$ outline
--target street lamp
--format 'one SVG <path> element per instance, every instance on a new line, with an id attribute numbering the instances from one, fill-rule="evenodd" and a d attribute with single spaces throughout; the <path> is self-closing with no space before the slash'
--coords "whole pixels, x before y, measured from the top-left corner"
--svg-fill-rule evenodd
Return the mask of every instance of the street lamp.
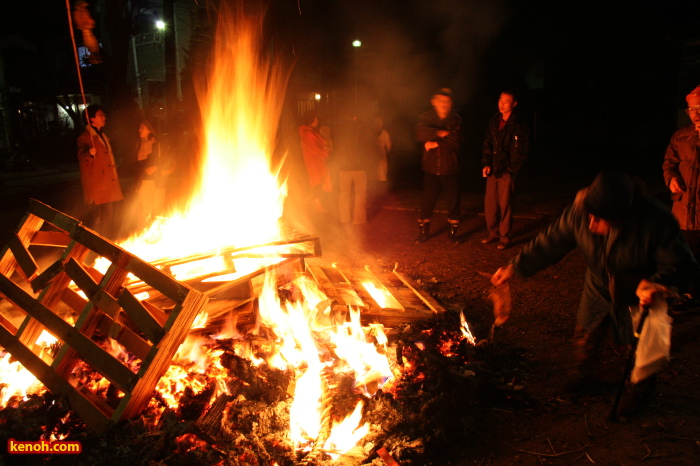
<path id="1" fill-rule="evenodd" d="M 355 50 L 355 106 L 357 112 L 358 94 L 358 80 L 359 58 L 359 49 L 362 44 L 360 40 L 355 40 L 351 43 Z"/>
<path id="2" fill-rule="evenodd" d="M 156 28 L 160 30 L 164 30 L 165 28 L 165 22 L 162 20 L 156 20 L 155 23 Z"/>

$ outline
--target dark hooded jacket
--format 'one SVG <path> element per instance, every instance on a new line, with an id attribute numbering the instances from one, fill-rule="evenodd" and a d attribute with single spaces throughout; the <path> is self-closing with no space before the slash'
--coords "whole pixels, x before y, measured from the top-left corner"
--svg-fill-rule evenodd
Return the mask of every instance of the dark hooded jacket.
<path id="1" fill-rule="evenodd" d="M 636 287 L 643 278 L 682 291 L 700 277 L 700 269 L 681 234 L 678 223 L 668 208 L 659 201 L 643 193 L 639 186 L 635 186 L 634 195 L 627 218 L 607 236 L 595 235 L 589 229 L 589 215 L 582 203 L 589 187 L 579 192 L 575 201 L 565 209 L 560 218 L 534 239 L 512 260 L 517 275 L 524 278 L 558 262 L 576 247 L 581 251 L 587 267 L 583 291 L 578 313 L 578 324 L 590 331 L 609 313 L 617 332 L 617 341 L 629 344 L 632 334 L 632 327 L 629 306 L 637 305 Z"/>
<path id="2" fill-rule="evenodd" d="M 497 177 L 501 177 L 504 173 L 508 173 L 514 177 L 519 171 L 527 156 L 529 148 L 529 129 L 516 112 L 513 112 L 500 131 L 501 114 L 497 113 L 489 120 L 489 127 L 484 138 L 482 149 L 482 168 L 488 166 L 492 167 L 492 174 Z"/>
<path id="3" fill-rule="evenodd" d="M 679 130 L 674 133 L 665 154 L 663 165 L 664 180 L 668 186 L 674 177 L 678 178 L 685 191 L 681 193 L 672 195 L 673 201 L 673 211 L 683 230 L 700 230 L 700 187 L 698 183 L 700 179 L 700 144 L 699 135 L 692 124 Z"/>
<path id="4" fill-rule="evenodd" d="M 438 142 L 438 147 L 427 151 L 423 147 L 422 167 L 423 171 L 436 175 L 451 175 L 459 173 L 459 152 L 461 117 L 455 113 L 448 114 L 446 118 L 441 119 L 435 111 L 431 110 L 422 114 L 416 127 L 416 137 L 419 142 L 424 143 L 430 141 Z M 450 133 L 444 137 L 437 137 L 438 130 L 446 130 Z"/>

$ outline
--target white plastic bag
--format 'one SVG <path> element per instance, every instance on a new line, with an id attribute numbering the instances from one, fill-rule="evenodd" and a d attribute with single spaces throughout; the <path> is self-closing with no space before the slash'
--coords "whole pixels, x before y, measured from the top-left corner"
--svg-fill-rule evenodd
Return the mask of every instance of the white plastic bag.
<path id="1" fill-rule="evenodd" d="M 637 383 L 656 373 L 664 367 L 670 359 L 671 333 L 672 319 L 668 314 L 668 306 L 665 299 L 659 298 L 654 300 L 650 308 L 649 313 L 644 323 L 635 354 L 635 364 L 630 379 L 632 383 Z M 636 330 L 641 312 L 633 316 L 633 325 Z"/>

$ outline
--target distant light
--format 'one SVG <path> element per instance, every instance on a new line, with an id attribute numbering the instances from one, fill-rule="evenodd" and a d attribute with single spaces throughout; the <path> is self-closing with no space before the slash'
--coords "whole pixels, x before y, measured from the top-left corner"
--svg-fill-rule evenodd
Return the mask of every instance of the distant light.
<path id="1" fill-rule="evenodd" d="M 360 40 L 356 40 L 352 42 L 353 47 L 360 47 L 362 44 Z"/>
<path id="2" fill-rule="evenodd" d="M 157 20 L 155 23 L 156 28 L 160 29 L 161 30 L 165 29 L 165 22 L 161 20 Z"/>
<path id="3" fill-rule="evenodd" d="M 315 93 L 314 96 L 315 100 L 321 100 L 321 94 L 317 93 Z"/>

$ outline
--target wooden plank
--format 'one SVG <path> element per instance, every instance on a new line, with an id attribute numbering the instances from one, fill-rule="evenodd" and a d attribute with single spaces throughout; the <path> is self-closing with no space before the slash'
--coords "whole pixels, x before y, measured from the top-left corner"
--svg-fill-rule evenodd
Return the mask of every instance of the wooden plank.
<path id="1" fill-rule="evenodd" d="M 1 314 L 0 315 L 0 325 L 3 327 L 14 336 L 17 332 L 17 327 L 16 327 L 7 319 Z"/>
<path id="2" fill-rule="evenodd" d="M 56 247 L 65 247 L 69 245 L 72 240 L 66 232 L 61 231 L 38 230 L 31 239 L 31 245 L 37 246 Z"/>
<path id="3" fill-rule="evenodd" d="M 31 199 L 29 205 L 28 212 L 36 216 L 65 231 L 69 234 L 74 231 L 77 227 L 81 225 L 80 221 L 46 205 L 43 203 L 34 199 Z"/>
<path id="4" fill-rule="evenodd" d="M 368 308 L 370 307 L 368 303 L 360 294 L 340 268 L 331 268 L 324 270 L 335 272 L 340 279 L 333 284 L 338 288 L 341 295 L 344 296 L 345 301 L 348 305 L 356 307 Z"/>
<path id="5" fill-rule="evenodd" d="M 162 271 L 148 263 L 141 260 L 136 257 L 132 257 L 132 259 L 128 266 L 128 271 L 132 273 L 150 286 L 177 303 L 181 303 L 188 294 L 190 289 L 182 283 L 167 275 Z"/>
<path id="6" fill-rule="evenodd" d="M 222 294 L 229 290 L 242 285 L 241 290 L 245 293 L 245 285 L 250 282 L 256 277 L 264 275 L 274 270 L 280 270 L 284 271 L 293 269 L 287 269 L 290 265 L 293 268 L 298 265 L 299 258 L 296 257 L 281 259 L 278 263 L 262 267 L 252 272 L 229 281 L 210 289 L 205 292 L 210 297 Z M 192 286 L 197 287 L 191 282 L 186 282 Z M 243 294 L 240 298 L 246 298 Z M 249 291 L 253 289 L 246 287 Z"/>
<path id="7" fill-rule="evenodd" d="M 141 360 L 145 359 L 150 351 L 152 346 L 129 328 L 113 320 L 107 315 L 103 315 L 98 324 L 98 330 L 108 337 L 113 339 L 123 346 L 136 357 Z"/>
<path id="8" fill-rule="evenodd" d="M 119 297 L 118 301 L 125 312 L 148 339 L 156 345 L 160 342 L 166 333 L 160 323 L 154 318 L 146 307 L 127 290 L 123 290 Z"/>
<path id="9" fill-rule="evenodd" d="M 307 265 L 307 269 L 317 283 L 328 297 L 330 299 L 335 301 L 339 303 L 343 303 L 345 302 L 331 281 L 326 275 L 324 271 L 321 267 L 315 266 Z"/>
<path id="10" fill-rule="evenodd" d="M 61 298 L 62 302 L 64 303 L 73 310 L 77 313 L 80 314 L 82 310 L 89 301 L 85 299 L 76 292 L 70 288 L 66 287 L 63 291 Z"/>
<path id="11" fill-rule="evenodd" d="M 168 315 L 160 308 L 151 303 L 146 300 L 142 300 L 141 303 L 148 311 L 150 315 L 154 318 L 161 327 L 164 327 L 168 319 Z"/>
<path id="12" fill-rule="evenodd" d="M 38 266 L 25 245 L 16 233 L 8 238 L 7 244 L 14 255 L 20 268 L 21 268 L 26 277 L 32 277 L 38 269 Z"/>
<path id="13" fill-rule="evenodd" d="M 181 343 L 186 337 L 195 318 L 209 298 L 193 289 L 183 301 L 178 325 L 173 325 L 161 342 L 157 352 L 151 352 L 152 358 L 145 359 L 139 372 L 140 380 L 131 392 L 131 399 L 120 416 L 127 419 L 139 414 L 148 403 L 152 395 L 154 387 L 168 368 Z"/>
<path id="14" fill-rule="evenodd" d="M 31 281 L 32 290 L 36 293 L 43 289 L 59 274 L 64 270 L 63 262 L 60 258 L 48 267 Z"/>
<path id="15" fill-rule="evenodd" d="M 71 258 L 65 265 L 65 269 L 67 274 L 73 281 L 97 307 L 111 317 L 115 318 L 120 310 L 120 306 L 117 300 L 109 294 L 94 281 L 90 275 L 78 262 Z"/>
<path id="16" fill-rule="evenodd" d="M 401 311 L 405 311 L 401 304 L 385 286 L 380 279 L 369 270 L 364 269 L 362 270 L 354 270 L 346 271 L 345 274 L 358 292 L 364 301 L 370 304 L 369 308 L 394 309 Z M 365 286 L 366 283 L 373 287 L 377 290 L 374 292 L 382 297 L 378 299 Z"/>
<path id="17" fill-rule="evenodd" d="M 436 301 L 428 295 L 420 292 L 418 284 L 414 281 L 408 277 L 400 273 L 396 269 L 392 272 L 424 302 L 434 313 L 440 314 L 445 312 L 445 309 Z"/>

